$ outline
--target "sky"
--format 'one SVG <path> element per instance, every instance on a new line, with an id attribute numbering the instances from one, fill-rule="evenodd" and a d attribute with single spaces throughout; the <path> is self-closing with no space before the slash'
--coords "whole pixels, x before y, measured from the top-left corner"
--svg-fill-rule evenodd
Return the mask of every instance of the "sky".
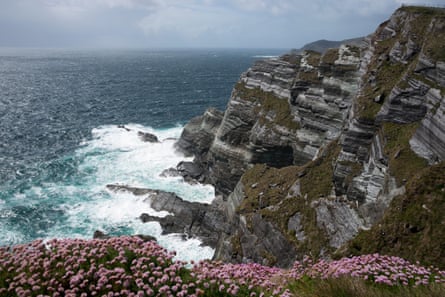
<path id="1" fill-rule="evenodd" d="M 340 40 L 362 36 L 370 34 L 402 4 L 410 4 L 445 5 L 445 0 L 257 0 L 55 0 L 0 0 L 0 47 L 67 48 L 277 48 L 284 49 L 299 48 L 305 44 L 319 39 Z"/>

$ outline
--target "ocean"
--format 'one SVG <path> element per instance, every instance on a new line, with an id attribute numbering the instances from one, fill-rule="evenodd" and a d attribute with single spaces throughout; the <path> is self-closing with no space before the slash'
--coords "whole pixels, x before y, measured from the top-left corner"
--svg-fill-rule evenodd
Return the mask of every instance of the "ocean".
<path id="1" fill-rule="evenodd" d="M 214 197 L 214 188 L 209 185 L 190 185 L 178 178 L 158 176 L 164 170 L 187 158 L 174 151 L 174 142 L 180 135 L 184 124 L 193 117 L 202 114 L 209 106 L 224 110 L 234 84 L 242 73 L 258 58 L 282 54 L 285 50 L 260 50 L 255 49 L 233 50 L 82 50 L 0 49 L 0 246 L 24 243 L 40 238 L 92 238 L 94 231 L 99 230 L 111 235 L 145 234 L 155 236 L 163 247 L 176 251 L 179 259 L 188 261 L 210 258 L 214 251 L 209 247 L 202 246 L 198 239 L 192 238 L 185 240 L 179 235 L 162 235 L 159 223 L 142 223 L 138 218 L 143 212 L 163 217 L 166 213 L 153 211 L 142 197 L 108 191 L 105 185 L 117 183 L 174 192 L 185 200 L 210 203 Z M 138 131 L 154 133 L 162 141 L 158 143 L 143 143 L 137 135 Z"/>

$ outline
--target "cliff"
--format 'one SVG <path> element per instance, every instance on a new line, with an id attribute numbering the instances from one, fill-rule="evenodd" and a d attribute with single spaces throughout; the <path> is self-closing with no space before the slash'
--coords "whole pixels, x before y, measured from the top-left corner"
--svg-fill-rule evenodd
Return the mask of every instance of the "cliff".
<path id="1" fill-rule="evenodd" d="M 195 164 L 203 170 L 204 180 L 214 185 L 223 198 L 223 212 L 227 226 L 220 233 L 215 257 L 226 261 L 241 262 L 257 262 L 270 265 L 287 266 L 307 254 L 319 258 L 365 252 L 384 252 L 434 264 L 444 267 L 445 238 L 443 234 L 445 218 L 444 204 L 445 194 L 443 163 L 445 154 L 445 9 L 417 7 L 401 7 L 360 44 L 343 44 L 322 54 L 308 50 L 300 54 L 293 52 L 276 59 L 258 61 L 242 75 L 234 88 L 224 114 L 212 109 L 188 123 L 176 147 L 184 153 L 195 156 Z M 409 252 L 421 246 L 422 250 L 436 250 L 434 258 L 425 253 L 413 254 Z M 419 180 L 428 180 L 423 187 Z M 407 243 L 411 248 L 401 248 Z"/>

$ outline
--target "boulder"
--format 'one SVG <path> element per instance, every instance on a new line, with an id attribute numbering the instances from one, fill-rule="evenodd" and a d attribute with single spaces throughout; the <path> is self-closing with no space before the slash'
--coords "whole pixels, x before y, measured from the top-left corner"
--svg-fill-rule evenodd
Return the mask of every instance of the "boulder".
<path id="1" fill-rule="evenodd" d="M 159 142 L 159 140 L 157 136 L 151 133 L 146 132 L 138 131 L 138 133 L 137 133 L 140 139 L 144 142 L 148 142 L 155 143 Z"/>

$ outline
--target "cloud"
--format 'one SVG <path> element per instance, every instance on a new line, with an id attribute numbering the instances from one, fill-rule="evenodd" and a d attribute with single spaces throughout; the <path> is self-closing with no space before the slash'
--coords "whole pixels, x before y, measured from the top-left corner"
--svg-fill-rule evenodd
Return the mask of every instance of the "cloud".
<path id="1" fill-rule="evenodd" d="M 169 46 L 180 47 L 192 45 L 201 46 L 207 45 L 237 47 L 294 47 L 310 41 L 323 38 L 338 39 L 369 34 L 397 8 L 403 3 L 422 3 L 436 5 L 443 4 L 443 0 L 308 0 L 229 0 L 223 1 L 213 0 L 11 0 L 0 0 L 0 46 L 28 45 L 73 46 L 71 45 L 88 46 L 100 44 L 100 40 L 106 40 L 104 45 L 127 46 Z"/>
<path id="2" fill-rule="evenodd" d="M 230 30 L 232 24 L 237 23 L 237 16 L 221 9 L 204 9 L 200 7 L 183 7 L 167 6 L 152 13 L 143 18 L 139 23 L 140 28 L 148 35 L 157 34 L 161 34 L 164 32 L 176 32 L 191 38 L 196 38 L 206 33 L 211 32 L 214 34 L 220 34 Z"/>

